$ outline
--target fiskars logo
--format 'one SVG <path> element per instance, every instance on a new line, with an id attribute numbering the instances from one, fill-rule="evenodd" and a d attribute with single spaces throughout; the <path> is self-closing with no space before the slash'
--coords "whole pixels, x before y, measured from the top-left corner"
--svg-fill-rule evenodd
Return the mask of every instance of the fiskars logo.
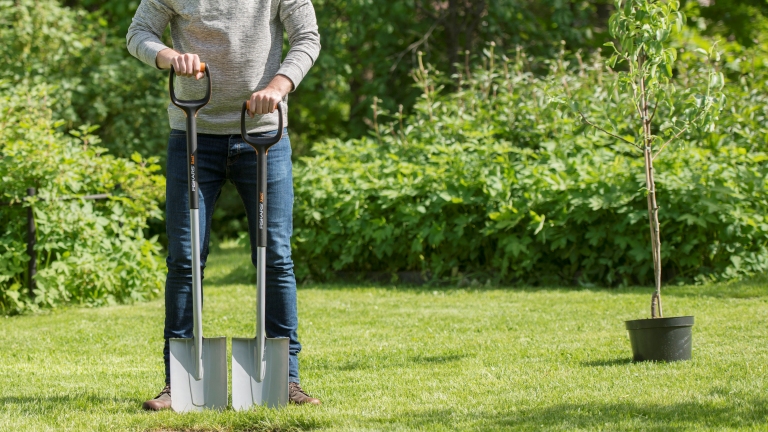
<path id="1" fill-rule="evenodd" d="M 195 157 L 193 154 L 191 157 L 191 164 L 194 165 L 195 163 Z"/>
<path id="2" fill-rule="evenodd" d="M 260 193 L 259 202 L 262 203 L 264 202 L 263 195 L 263 193 Z"/>

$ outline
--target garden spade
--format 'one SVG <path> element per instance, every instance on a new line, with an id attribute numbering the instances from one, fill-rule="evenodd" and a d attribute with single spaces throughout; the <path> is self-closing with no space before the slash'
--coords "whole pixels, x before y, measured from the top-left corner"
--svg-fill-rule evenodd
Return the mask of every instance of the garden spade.
<path id="1" fill-rule="evenodd" d="M 241 137 L 256 150 L 258 163 L 257 174 L 258 215 L 257 248 L 257 275 L 256 334 L 255 338 L 232 338 L 232 405 L 235 410 L 246 410 L 255 405 L 265 405 L 272 408 L 284 406 L 288 403 L 289 353 L 289 339 L 284 337 L 280 338 L 268 338 L 265 329 L 266 250 L 267 240 L 267 154 L 270 147 L 281 140 L 283 129 L 283 109 L 278 103 L 279 126 L 275 137 L 252 138 L 248 136 L 245 124 L 245 116 L 249 106 L 247 101 L 243 103 L 241 115 Z"/>
<path id="2" fill-rule="evenodd" d="M 172 399 L 172 409 L 177 412 L 200 411 L 206 408 L 224 409 L 227 405 L 227 374 L 226 337 L 203 338 L 202 313 L 202 288 L 200 254 L 200 237 L 199 204 L 196 163 L 197 138 L 196 125 L 196 113 L 211 100 L 211 79 L 209 69 L 201 62 L 201 70 L 207 77 L 208 84 L 206 94 L 201 100 L 180 100 L 176 98 L 174 91 L 175 70 L 171 67 L 169 87 L 172 102 L 186 114 L 189 199 L 192 263 L 193 338 L 170 338 L 170 360 Z"/>

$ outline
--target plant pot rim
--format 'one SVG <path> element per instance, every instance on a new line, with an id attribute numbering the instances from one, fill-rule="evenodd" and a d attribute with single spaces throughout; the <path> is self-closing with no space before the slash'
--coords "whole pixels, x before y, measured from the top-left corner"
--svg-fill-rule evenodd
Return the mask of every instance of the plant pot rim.
<path id="1" fill-rule="evenodd" d="M 682 316 L 678 317 L 652 318 L 625 321 L 626 329 L 630 330 L 652 328 L 687 327 L 690 327 L 694 325 L 694 316 Z"/>

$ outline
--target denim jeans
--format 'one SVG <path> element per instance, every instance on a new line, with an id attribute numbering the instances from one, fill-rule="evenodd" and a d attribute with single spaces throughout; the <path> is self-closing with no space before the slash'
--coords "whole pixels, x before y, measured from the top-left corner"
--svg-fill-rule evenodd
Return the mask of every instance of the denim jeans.
<path id="1" fill-rule="evenodd" d="M 269 337 L 289 337 L 289 381 L 299 383 L 299 368 L 297 355 L 301 349 L 297 334 L 298 323 L 296 285 L 291 254 L 293 191 L 290 141 L 286 129 L 282 139 L 270 149 L 268 154 L 267 217 L 268 225 L 266 287 L 266 332 Z M 164 335 L 165 340 L 164 353 L 166 383 L 170 382 L 169 338 L 193 338 L 191 250 L 187 165 L 186 135 L 184 131 L 172 130 L 168 141 L 166 197 L 166 225 L 168 240 L 167 276 L 165 290 L 165 305 L 166 313 Z M 251 241 L 251 258 L 255 267 L 257 261 L 256 250 L 257 196 L 256 189 L 257 159 L 255 150 L 238 135 L 214 135 L 198 134 L 197 159 L 201 249 L 201 266 L 204 270 L 209 251 L 210 228 L 214 206 L 227 179 L 234 184 L 245 205 Z M 255 307 L 255 283 L 254 297 L 243 301 L 243 307 Z M 274 136 L 276 132 L 253 136 Z"/>

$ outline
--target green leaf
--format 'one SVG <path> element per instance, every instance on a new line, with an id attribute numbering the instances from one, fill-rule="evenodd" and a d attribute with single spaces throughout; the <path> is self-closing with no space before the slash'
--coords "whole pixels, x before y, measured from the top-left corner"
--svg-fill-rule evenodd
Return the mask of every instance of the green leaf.
<path id="1" fill-rule="evenodd" d="M 618 33 L 618 23 L 619 15 L 617 14 L 613 14 L 609 19 L 608 23 L 609 33 L 611 37 L 616 38 Z M 616 8 L 619 9 L 620 11 L 620 8 Z"/>
<path id="2" fill-rule="evenodd" d="M 680 32 L 682 31 L 683 27 L 686 22 L 686 18 L 683 12 L 677 11 L 679 12 L 675 12 L 675 13 L 677 17 L 676 21 L 677 31 Z"/>
<path id="3" fill-rule="evenodd" d="M 535 230 L 533 234 L 536 235 L 543 229 L 546 219 L 546 215 L 541 215 L 540 220 L 540 222 Z"/>
<path id="4" fill-rule="evenodd" d="M 662 69 L 667 77 L 671 78 L 673 75 L 672 67 L 670 63 L 666 62 L 663 62 L 662 65 Z"/>

